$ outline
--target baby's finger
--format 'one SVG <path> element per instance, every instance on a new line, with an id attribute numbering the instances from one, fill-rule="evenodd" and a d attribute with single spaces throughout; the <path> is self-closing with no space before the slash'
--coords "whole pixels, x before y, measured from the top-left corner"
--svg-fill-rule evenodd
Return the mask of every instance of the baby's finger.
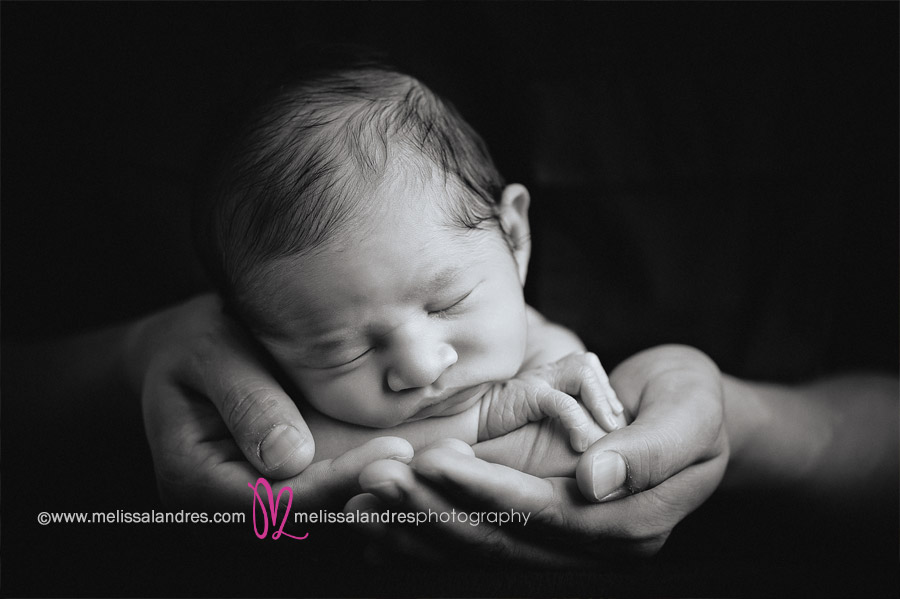
<path id="1" fill-rule="evenodd" d="M 578 396 L 598 423 L 608 432 L 621 428 L 608 400 L 608 393 L 606 388 L 601 382 L 596 372 L 593 361 L 589 359 L 583 354 L 573 354 L 558 362 L 555 372 L 554 387 L 569 394 Z"/>
<path id="2" fill-rule="evenodd" d="M 532 395 L 531 399 L 536 403 L 541 415 L 558 418 L 565 429 L 569 432 L 570 444 L 575 451 L 582 452 L 603 436 L 605 433 L 574 398 L 567 394 L 552 388 L 543 386 L 537 386 L 529 390 Z"/>
<path id="3" fill-rule="evenodd" d="M 588 352 L 587 357 L 593 366 L 600 384 L 604 387 L 607 399 L 616 415 L 624 414 L 624 406 L 618 398 L 617 394 L 611 385 L 607 373 L 603 367 L 598 356 L 592 352 Z"/>

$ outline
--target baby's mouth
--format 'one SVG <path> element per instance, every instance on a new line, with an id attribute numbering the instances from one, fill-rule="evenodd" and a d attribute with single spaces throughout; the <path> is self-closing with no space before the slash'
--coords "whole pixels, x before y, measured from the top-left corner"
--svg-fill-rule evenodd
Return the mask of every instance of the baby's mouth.
<path id="1" fill-rule="evenodd" d="M 419 420 L 431 417 L 455 415 L 466 410 L 480 400 L 484 392 L 487 388 L 487 382 L 473 387 L 466 388 L 442 399 L 438 399 L 427 405 L 414 414 L 409 420 Z"/>

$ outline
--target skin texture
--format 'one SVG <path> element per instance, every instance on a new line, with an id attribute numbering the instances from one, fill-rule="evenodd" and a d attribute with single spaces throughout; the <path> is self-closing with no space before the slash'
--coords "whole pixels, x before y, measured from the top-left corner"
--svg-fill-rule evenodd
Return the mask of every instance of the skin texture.
<path id="1" fill-rule="evenodd" d="M 535 443 L 535 439 L 560 439 L 559 435 L 540 436 L 540 429 L 556 423 L 548 419 L 474 447 L 475 458 L 460 446 L 423 451 L 408 469 L 414 451 L 405 440 L 385 437 L 336 458 L 313 462 L 315 444 L 294 403 L 269 373 L 270 365 L 243 330 L 223 314 L 217 297 L 202 296 L 120 327 L 27 347 L 4 346 L 4 363 L 14 372 L 15 363 L 39 363 L 55 376 L 27 382 L 45 402 L 61 402 L 91 390 L 91 397 L 142 397 L 147 438 L 152 451 L 161 496 L 171 505 L 247 507 L 247 481 L 260 474 L 292 486 L 296 504 L 312 508 L 339 505 L 365 488 L 349 507 L 401 501 L 440 510 L 461 502 L 468 509 L 544 508 L 533 512 L 525 537 L 483 526 L 448 530 L 431 525 L 426 538 L 406 538 L 400 530 L 368 530 L 382 545 L 423 558 L 453 555 L 548 565 L 595 564 L 597 553 L 615 549 L 643 555 L 657 551 L 680 520 L 716 487 L 727 462 L 724 485 L 743 494 L 779 489 L 802 498 L 810 508 L 826 507 L 840 514 L 895 496 L 898 448 L 896 377 L 863 373 L 827 378 L 792 387 L 754 383 L 719 375 L 701 353 L 685 347 L 662 347 L 642 352 L 620 364 L 609 376 L 635 423 L 601 439 L 580 458 L 585 463 L 611 451 L 624 459 L 628 483 L 624 499 L 596 504 L 586 501 L 579 488 L 591 488 L 590 497 L 602 497 L 619 483 L 616 459 L 602 467 L 581 469 L 578 480 L 535 468 L 579 459 L 565 443 Z M 283 426 L 297 431 L 297 442 L 270 444 L 268 437 Z M 448 460 L 475 465 L 465 477 Z M 506 467 L 493 464 L 508 449 Z M 119 388 L 119 393 L 96 393 L 96 389 Z M 507 467 L 534 472 L 535 476 L 519 474 Z M 824 436 L 829 443 L 809 443 Z"/>
<path id="2" fill-rule="evenodd" d="M 247 505 L 247 482 L 262 474 L 294 489 L 296 504 L 311 508 L 338 505 L 363 490 L 347 507 L 450 510 L 461 505 L 532 512 L 534 519 L 525 536 L 487 527 L 433 527 L 415 532 L 401 529 L 368 530 L 399 551 L 422 556 L 480 556 L 519 562 L 566 565 L 590 563 L 606 552 L 646 555 L 659 550 L 679 520 L 699 506 L 717 487 L 732 456 L 726 481 L 731 487 L 752 492 L 764 488 L 802 489 L 813 501 L 846 505 L 867 500 L 888 487 L 897 469 L 896 378 L 861 375 L 827 379 L 796 388 L 742 382 L 721 375 L 712 362 L 697 350 L 675 346 L 653 348 L 624 361 L 609 377 L 635 423 L 601 438 L 580 458 L 567 447 L 553 421 L 543 421 L 469 448 L 449 440 L 413 455 L 413 447 L 404 438 L 384 437 L 313 463 L 316 445 L 296 406 L 270 374 L 272 364 L 250 335 L 223 315 L 218 298 L 204 296 L 127 326 L 68 340 L 36 354 L 59 377 L 41 383 L 66 389 L 95 388 L 105 382 L 120 381 L 142 399 L 145 425 L 162 497 L 171 505 Z M 526 271 L 518 259 L 506 262 L 520 289 Z M 386 334 L 429 320 L 417 310 L 415 318 L 396 323 Z M 450 422 L 455 415 L 420 422 Z M 401 422 L 416 413 L 399 411 Z M 441 337 L 425 333 L 430 344 Z M 401 382 L 407 374 L 390 377 Z"/>
<path id="3" fill-rule="evenodd" d="M 778 492 L 802 500 L 810 508 L 827 508 L 839 514 L 885 504 L 895 493 L 898 447 L 896 431 L 896 378 L 874 374 L 843 375 L 794 387 L 744 382 L 721 374 L 701 352 L 682 346 L 663 346 L 639 353 L 618 366 L 610 376 L 628 410 L 635 413 L 634 423 L 601 439 L 578 459 L 576 478 L 533 476 L 519 471 L 540 457 L 526 454 L 511 468 L 493 463 L 502 447 L 485 447 L 529 432 L 527 428 L 471 449 L 444 440 L 418 453 L 409 465 L 375 462 L 363 470 L 360 481 L 368 492 L 349 501 L 346 509 L 457 510 L 519 510 L 533 515 L 526 528 L 437 524 L 426 530 L 374 525 L 362 526 L 386 550 L 448 561 L 485 559 L 545 566 L 594 566 L 603 554 L 650 556 L 661 548 L 675 526 L 715 490 L 725 474 L 727 488 L 745 493 Z"/>
<path id="4" fill-rule="evenodd" d="M 588 565 L 604 554 L 650 555 L 661 548 L 675 524 L 705 501 L 720 483 L 730 454 L 724 419 L 721 377 L 715 365 L 699 351 L 679 346 L 667 346 L 640 353 L 615 369 L 610 377 L 628 411 L 638 414 L 634 424 L 605 436 L 580 457 L 576 472 L 578 477 L 538 477 L 519 471 L 535 460 L 554 460 L 554 455 L 523 452 L 520 462 L 511 467 L 494 463 L 497 456 L 519 435 L 529 435 L 528 429 L 470 449 L 453 442 L 441 442 L 417 454 L 408 465 L 376 461 L 362 471 L 361 480 L 369 494 L 355 497 L 345 509 L 447 510 L 465 510 L 476 504 L 481 510 L 517 510 L 533 514 L 526 528 L 437 524 L 424 530 L 373 524 L 361 528 L 398 552 L 452 559 L 498 559 L 532 564 L 566 566 Z"/>
<path id="5" fill-rule="evenodd" d="M 270 373 L 271 365 L 246 333 L 222 313 L 220 300 L 214 296 L 203 296 L 149 317 L 134 325 L 124 339 L 129 386 L 142 396 L 144 422 L 153 457 L 160 494 L 167 505 L 245 507 L 248 495 L 247 483 L 262 475 L 292 487 L 297 505 L 335 506 L 358 487 L 360 469 L 377 458 L 409 460 L 414 452 L 407 441 L 393 437 L 381 437 L 333 459 L 312 461 L 315 449 L 312 438 L 295 405 Z"/>
<path id="6" fill-rule="evenodd" d="M 527 255 L 513 255 L 497 226 L 470 230 L 448 224 L 442 207 L 450 190 L 436 174 L 424 181 L 391 182 L 377 189 L 368 201 L 381 208 L 376 215 L 366 214 L 366 222 L 352 222 L 329 243 L 311 253 L 266 264 L 258 269 L 253 287 L 261 290 L 259 300 L 251 301 L 263 322 L 257 337 L 315 409 L 337 420 L 369 427 L 386 428 L 431 417 L 455 415 L 471 407 L 483 396 L 487 383 L 514 378 L 526 358 L 526 311 L 517 257 L 527 268 Z M 516 211 L 509 201 L 503 207 L 505 220 L 527 229 L 527 211 Z"/>
<path id="7" fill-rule="evenodd" d="M 496 437 L 546 417 L 560 418 L 574 448 L 582 452 L 605 432 L 591 417 L 591 412 L 608 431 L 625 424 L 621 408 L 596 355 L 586 354 L 574 334 L 560 344 L 561 335 L 524 303 L 522 288 L 528 261 L 527 191 L 520 185 L 507 186 L 500 200 L 500 218 L 515 250 L 495 222 L 478 229 L 466 229 L 447 222 L 448 195 L 461 192 L 436 173 L 422 181 L 406 178 L 388 181 L 370 194 L 364 223 L 351 220 L 325 246 L 305 254 L 263 263 L 247 288 L 255 289 L 255 297 L 242 299 L 253 307 L 257 338 L 305 397 L 305 416 L 320 443 L 316 457 L 334 457 L 380 434 L 396 435 L 411 441 L 449 436 L 473 442 Z M 451 418 L 445 422 L 404 426 L 434 418 Z M 574 397 L 580 397 L 589 410 L 582 408 Z"/>

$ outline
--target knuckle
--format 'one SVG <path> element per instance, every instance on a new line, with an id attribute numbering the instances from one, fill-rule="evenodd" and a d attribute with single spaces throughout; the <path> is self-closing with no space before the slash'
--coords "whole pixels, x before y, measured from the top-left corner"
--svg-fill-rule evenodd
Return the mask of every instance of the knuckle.
<path id="1" fill-rule="evenodd" d="M 277 401 L 270 391 L 264 387 L 241 384 L 235 384 L 225 392 L 222 404 L 222 415 L 231 431 L 235 432 L 242 429 L 267 416 L 277 408 Z"/>

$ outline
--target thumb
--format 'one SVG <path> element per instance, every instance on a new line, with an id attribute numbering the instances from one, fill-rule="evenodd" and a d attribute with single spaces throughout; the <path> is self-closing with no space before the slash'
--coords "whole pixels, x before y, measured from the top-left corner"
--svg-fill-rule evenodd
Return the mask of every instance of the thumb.
<path id="1" fill-rule="evenodd" d="M 312 461 L 315 451 L 313 438 L 295 403 L 272 378 L 261 372 L 248 373 L 237 368 L 247 369 L 253 365 L 242 364 L 231 370 L 218 393 L 211 393 L 213 401 L 242 452 L 249 462 L 263 474 L 274 479 L 283 479 L 300 474 Z"/>
<path id="2" fill-rule="evenodd" d="M 640 492 L 657 485 L 693 464 L 714 459 L 727 449 L 722 401 L 721 376 L 715 364 L 701 352 L 680 346 L 668 346 L 642 352 L 622 364 L 614 374 L 621 385 L 620 393 L 635 410 L 636 418 L 630 426 L 613 431 L 598 441 L 582 455 L 576 468 L 578 485 L 585 497 L 594 501 L 613 499 L 623 494 Z"/>
<path id="3" fill-rule="evenodd" d="M 592 445 L 581 457 L 576 467 L 576 479 L 583 495 L 593 501 L 604 501 L 618 498 L 624 495 L 642 492 L 659 484 L 691 465 L 714 457 L 719 428 L 693 410 L 681 408 L 677 400 L 642 406 L 643 411 L 630 426 L 611 432 Z"/>
<path id="4" fill-rule="evenodd" d="M 274 479 L 285 479 L 299 474 L 312 462 L 315 451 L 314 440 L 296 405 L 243 338 L 221 335 L 212 354 L 203 361 L 201 371 L 192 373 L 198 389 L 215 405 L 236 443 L 248 461 L 261 473 Z"/>

